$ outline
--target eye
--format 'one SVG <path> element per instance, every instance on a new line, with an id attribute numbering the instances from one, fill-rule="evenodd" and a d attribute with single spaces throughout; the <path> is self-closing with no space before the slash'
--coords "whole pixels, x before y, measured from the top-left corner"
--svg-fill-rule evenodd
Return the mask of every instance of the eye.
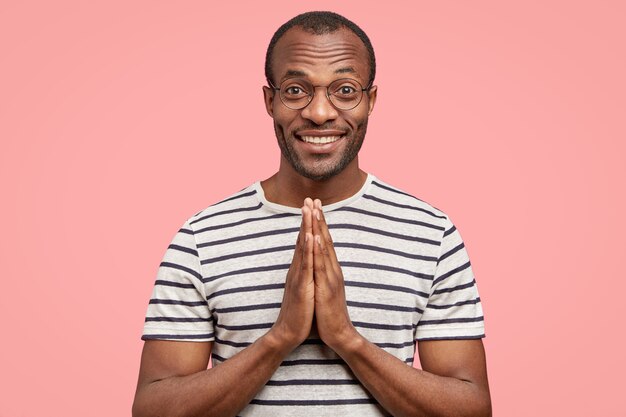
<path id="1" fill-rule="evenodd" d="M 360 95 L 361 90 L 353 81 L 349 80 L 339 80 L 333 85 L 331 85 L 331 95 L 341 100 L 352 100 Z"/>
<path id="2" fill-rule="evenodd" d="M 304 92 L 300 87 L 296 86 L 290 86 L 285 89 L 285 93 L 289 95 L 293 95 L 295 96 L 303 94 Z"/>
<path id="3" fill-rule="evenodd" d="M 296 79 L 288 80 L 281 85 L 281 93 L 283 97 L 289 100 L 298 100 L 307 97 L 309 94 L 309 89 L 306 82 L 302 80 Z"/>
<path id="4" fill-rule="evenodd" d="M 357 90 L 353 87 L 348 85 L 343 85 L 345 86 L 341 86 L 336 93 L 336 94 L 345 95 L 350 95 L 355 93 L 356 91 Z"/>

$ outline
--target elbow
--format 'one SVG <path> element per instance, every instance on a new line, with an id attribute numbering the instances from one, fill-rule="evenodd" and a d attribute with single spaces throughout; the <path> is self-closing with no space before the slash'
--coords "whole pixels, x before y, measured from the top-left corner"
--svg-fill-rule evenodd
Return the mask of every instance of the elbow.
<path id="1" fill-rule="evenodd" d="M 490 395 L 488 390 L 482 394 L 477 402 L 477 411 L 473 416 L 480 417 L 492 417 L 492 407 Z"/>
<path id="2" fill-rule="evenodd" d="M 132 417 L 147 417 L 164 416 L 163 410 L 156 412 L 154 401 L 147 398 L 138 391 L 135 396 L 132 406 Z"/>
<path id="3" fill-rule="evenodd" d="M 132 406 L 132 417 L 148 417 L 148 415 L 146 411 L 139 398 L 139 394 L 136 394 Z"/>
<path id="4" fill-rule="evenodd" d="M 492 406 L 489 388 L 486 386 L 481 387 L 475 385 L 468 381 L 463 381 L 473 386 L 474 392 L 467 397 L 466 396 L 465 409 L 459 414 L 469 417 L 492 417 Z"/>

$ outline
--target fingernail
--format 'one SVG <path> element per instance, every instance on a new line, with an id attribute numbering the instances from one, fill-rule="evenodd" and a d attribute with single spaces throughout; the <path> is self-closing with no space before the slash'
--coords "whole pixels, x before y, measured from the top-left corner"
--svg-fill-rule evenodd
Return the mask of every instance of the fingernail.
<path id="1" fill-rule="evenodd" d="M 308 242 L 309 238 L 308 234 L 306 235 L 305 236 L 305 243 Z"/>
<path id="2" fill-rule="evenodd" d="M 320 213 L 318 209 L 316 212 L 316 217 L 319 222 L 321 219 Z"/>
<path id="3" fill-rule="evenodd" d="M 316 242 L 320 245 L 321 245 L 321 239 L 319 235 L 316 235 L 315 238 Z"/>

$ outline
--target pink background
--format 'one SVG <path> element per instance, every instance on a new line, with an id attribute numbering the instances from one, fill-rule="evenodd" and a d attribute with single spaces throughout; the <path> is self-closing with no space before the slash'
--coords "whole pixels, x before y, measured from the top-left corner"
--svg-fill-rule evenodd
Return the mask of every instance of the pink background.
<path id="1" fill-rule="evenodd" d="M 0 416 L 129 416 L 139 364 L 143 318 L 159 262 L 170 239 L 188 216 L 276 170 L 279 153 L 261 94 L 265 48 L 274 30 L 292 15 L 311 9 L 333 9 L 353 19 L 370 35 L 377 51 L 379 96 L 361 158 L 361 167 L 446 211 L 461 229 L 472 259 L 486 313 L 488 364 L 495 416 L 626 416 L 623 378 L 626 371 L 624 278 L 626 109 L 626 8 L 621 1 L 533 1 L 305 2 L 226 2 L 217 6 L 204 2 L 129 1 L 119 2 L 3 1 L 0 5 L 0 231 L 1 292 Z"/>

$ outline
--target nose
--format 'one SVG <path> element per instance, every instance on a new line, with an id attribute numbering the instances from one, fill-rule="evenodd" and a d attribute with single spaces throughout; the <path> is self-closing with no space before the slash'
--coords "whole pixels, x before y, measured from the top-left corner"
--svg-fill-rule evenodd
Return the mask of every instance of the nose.
<path id="1" fill-rule="evenodd" d="M 328 121 L 336 119 L 338 116 L 338 112 L 329 99 L 326 93 L 326 87 L 315 87 L 314 95 L 310 102 L 301 112 L 302 117 L 312 121 L 317 125 L 321 125 Z"/>

